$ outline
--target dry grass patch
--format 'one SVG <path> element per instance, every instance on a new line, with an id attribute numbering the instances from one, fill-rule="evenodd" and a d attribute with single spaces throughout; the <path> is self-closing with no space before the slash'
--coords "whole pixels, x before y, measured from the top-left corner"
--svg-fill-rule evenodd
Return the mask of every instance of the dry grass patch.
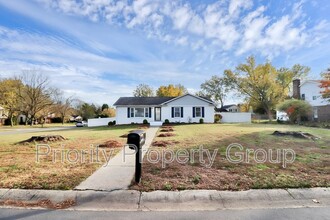
<path id="1" fill-rule="evenodd" d="M 200 155 L 195 154 L 192 161 L 192 155 L 189 155 L 189 162 L 184 164 L 176 162 L 166 164 L 165 168 L 162 167 L 162 159 L 157 163 L 149 163 L 145 158 L 143 166 L 142 180 L 140 184 L 131 186 L 131 188 L 144 191 L 159 190 L 209 189 L 224 190 L 242 190 L 258 188 L 326 187 L 330 187 L 330 134 L 327 129 L 309 128 L 297 126 L 252 124 L 248 125 L 242 124 L 237 125 L 200 124 L 196 125 L 185 125 L 175 126 L 174 136 L 171 141 L 163 137 L 156 137 L 153 146 L 160 146 L 160 148 L 153 147 L 153 149 L 163 150 L 162 146 L 175 152 L 182 149 L 190 150 L 197 149 L 202 145 L 204 149 L 208 149 L 211 154 L 217 151 L 214 162 L 210 168 L 206 167 L 210 163 L 204 153 L 204 163 L 200 163 Z M 244 153 L 248 149 L 253 150 L 262 149 L 273 152 L 272 159 L 276 159 L 276 150 L 280 150 L 279 158 L 283 157 L 283 150 L 289 148 L 294 150 L 296 154 L 296 160 L 283 169 L 283 163 L 272 163 L 268 160 L 263 163 L 257 163 L 254 159 L 254 154 L 243 154 L 244 161 L 236 164 L 229 161 L 226 155 L 227 146 L 232 143 L 238 143 L 243 146 L 243 150 L 238 152 Z M 281 137 L 271 135 L 275 130 L 286 131 L 299 131 L 306 132 L 321 138 L 320 140 L 302 139 L 287 136 Z M 230 156 L 234 158 L 238 150 L 230 152 Z M 249 158 L 249 163 L 245 160 Z"/>
<path id="2" fill-rule="evenodd" d="M 152 144 L 152 146 L 159 147 L 166 147 L 173 146 L 179 143 L 178 141 L 168 140 L 166 141 L 154 141 Z"/>
<path id="3" fill-rule="evenodd" d="M 65 190 L 72 189 L 79 184 L 107 161 L 105 158 L 113 157 L 122 148 L 111 148 L 115 145 L 117 147 L 122 146 L 127 142 L 119 136 L 135 128 L 138 126 L 113 126 L 115 127 L 89 128 L 80 128 L 69 130 L 54 131 L 50 132 L 26 133 L 18 135 L 0 135 L 0 188 L 44 189 L 56 189 Z M 23 144 L 14 144 L 33 136 L 38 136 L 41 135 L 60 135 L 68 139 L 54 143 L 48 143 L 49 148 L 45 145 L 38 148 L 39 152 L 44 155 L 39 157 L 39 162 L 36 161 L 37 145 L 33 143 L 27 145 Z M 99 148 L 98 157 L 96 155 L 96 147 L 103 144 L 107 144 L 106 148 Z M 78 151 L 78 158 L 76 153 Z M 49 149 L 49 153 L 46 154 Z"/>
<path id="4" fill-rule="evenodd" d="M 40 207 L 50 209 L 66 209 L 75 205 L 76 204 L 74 200 L 66 200 L 62 202 L 58 203 L 54 203 L 49 200 L 45 199 L 47 200 L 42 200 L 34 202 L 28 202 L 22 201 L 10 200 L 0 201 L 0 206 L 5 206 L 24 207 L 24 208 L 31 207 Z"/>

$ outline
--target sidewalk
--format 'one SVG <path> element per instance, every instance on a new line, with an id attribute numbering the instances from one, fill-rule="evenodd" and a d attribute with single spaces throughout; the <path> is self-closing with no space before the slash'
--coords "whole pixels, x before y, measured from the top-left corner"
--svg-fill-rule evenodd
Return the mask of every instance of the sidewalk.
<path id="1" fill-rule="evenodd" d="M 231 191 L 201 190 L 169 191 L 140 192 L 132 190 L 119 190 L 110 192 L 84 191 L 64 191 L 38 190 L 0 189 L 0 203 L 8 200 L 23 201 L 29 203 L 37 202 L 43 199 L 48 199 L 55 203 L 60 203 L 69 200 L 73 200 L 76 205 L 67 209 L 72 210 L 114 211 L 190 211 L 207 210 L 242 209 L 257 209 L 272 208 L 270 209 L 285 208 L 314 207 L 330 207 L 330 188 L 312 188 L 310 189 L 289 189 L 253 190 L 235 192 Z"/>
<path id="2" fill-rule="evenodd" d="M 130 149 L 127 145 L 123 150 L 118 153 L 115 157 L 111 159 L 107 165 L 104 165 L 74 189 L 77 190 L 85 190 L 108 191 L 121 190 L 128 189 L 129 185 L 130 185 L 135 173 L 135 156 L 134 151 Z M 146 141 L 143 147 L 144 153 L 149 148 L 156 134 L 159 127 L 150 127 L 146 132 Z M 145 155 L 143 153 L 142 157 Z"/>

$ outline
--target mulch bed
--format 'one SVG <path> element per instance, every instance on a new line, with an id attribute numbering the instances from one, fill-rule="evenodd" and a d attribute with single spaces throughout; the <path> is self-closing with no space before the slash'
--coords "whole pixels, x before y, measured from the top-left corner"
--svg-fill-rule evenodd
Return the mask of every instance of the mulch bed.
<path id="1" fill-rule="evenodd" d="M 181 142 L 178 141 L 154 141 L 152 144 L 152 146 L 160 147 L 164 147 L 176 145 L 177 144 Z"/>
<path id="2" fill-rule="evenodd" d="M 309 133 L 299 132 L 294 132 L 290 131 L 284 132 L 279 131 L 275 131 L 271 134 L 277 136 L 291 136 L 296 138 L 300 138 L 307 139 L 316 140 L 320 138 L 318 137 L 317 137 Z"/>
<path id="3" fill-rule="evenodd" d="M 174 131 L 173 127 L 169 126 L 163 126 L 161 130 L 159 131 L 162 132 L 173 132 Z"/>
<path id="4" fill-rule="evenodd" d="M 104 143 L 99 145 L 100 148 L 118 148 L 123 147 L 123 144 L 118 141 L 114 140 L 109 140 Z"/>
<path id="5" fill-rule="evenodd" d="M 173 133 L 162 133 L 157 136 L 159 137 L 168 137 L 175 136 L 175 134 Z"/>
<path id="6" fill-rule="evenodd" d="M 24 144 L 38 142 L 46 143 L 51 142 L 63 141 L 66 140 L 65 138 L 60 135 L 48 135 L 44 136 L 33 136 L 30 138 L 26 140 L 20 142 L 17 144 Z"/>

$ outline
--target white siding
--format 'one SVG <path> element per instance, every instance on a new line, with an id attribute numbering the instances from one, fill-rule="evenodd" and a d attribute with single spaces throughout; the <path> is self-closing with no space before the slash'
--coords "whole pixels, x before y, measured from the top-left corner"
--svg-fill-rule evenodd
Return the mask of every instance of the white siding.
<path id="1" fill-rule="evenodd" d="M 185 105 L 187 106 L 179 105 L 168 105 L 163 107 L 162 108 L 162 120 L 163 122 L 166 118 L 167 119 L 171 122 L 183 122 L 187 123 L 191 122 L 192 123 L 196 122 L 199 123 L 200 118 L 203 118 L 205 123 L 213 123 L 214 121 L 214 106 L 212 105 L 203 105 L 205 106 L 197 105 Z M 183 107 L 183 118 L 179 117 L 176 117 L 172 118 L 171 116 L 172 107 Z M 193 107 L 204 107 L 204 117 L 197 117 L 193 118 Z"/>
<path id="2" fill-rule="evenodd" d="M 138 123 L 142 124 L 144 119 L 148 120 L 148 122 L 154 121 L 154 107 L 152 107 L 151 112 L 151 118 L 147 117 L 133 117 L 128 118 L 127 115 L 127 106 L 123 107 L 116 106 L 116 124 L 125 124 Z M 140 108 L 148 108 L 151 106 L 130 106 L 130 108 L 135 108 L 133 107 Z"/>
<path id="3" fill-rule="evenodd" d="M 320 83 L 316 81 L 308 81 L 302 84 L 300 89 L 301 97 L 302 97 L 304 93 L 305 97 L 305 100 L 313 106 L 324 106 L 328 104 L 328 102 L 324 99 L 322 98 L 321 93 L 322 89 L 319 87 Z M 315 98 L 317 99 L 313 99 L 313 97 Z"/>
<path id="4" fill-rule="evenodd" d="M 192 106 L 196 105 L 196 106 L 200 105 L 204 106 L 205 105 L 209 105 L 208 103 L 200 99 L 190 95 L 186 95 L 181 97 L 173 101 L 169 102 L 168 101 L 168 105 L 177 106 Z"/>

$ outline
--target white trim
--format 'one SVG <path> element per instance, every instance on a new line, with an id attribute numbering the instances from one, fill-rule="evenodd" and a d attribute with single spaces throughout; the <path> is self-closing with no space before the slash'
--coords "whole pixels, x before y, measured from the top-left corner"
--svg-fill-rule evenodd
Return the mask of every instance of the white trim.
<path id="1" fill-rule="evenodd" d="M 161 104 L 162 105 L 164 105 L 176 100 L 184 97 L 188 95 L 201 100 L 210 104 L 215 105 L 214 102 L 210 101 L 198 96 L 193 95 L 188 93 L 189 94 L 187 94 L 180 96 L 176 97 Z"/>
<path id="2" fill-rule="evenodd" d="M 320 84 L 321 82 L 321 80 L 306 80 L 302 82 L 299 86 L 300 87 L 305 84 L 307 83 L 311 83 Z"/>

